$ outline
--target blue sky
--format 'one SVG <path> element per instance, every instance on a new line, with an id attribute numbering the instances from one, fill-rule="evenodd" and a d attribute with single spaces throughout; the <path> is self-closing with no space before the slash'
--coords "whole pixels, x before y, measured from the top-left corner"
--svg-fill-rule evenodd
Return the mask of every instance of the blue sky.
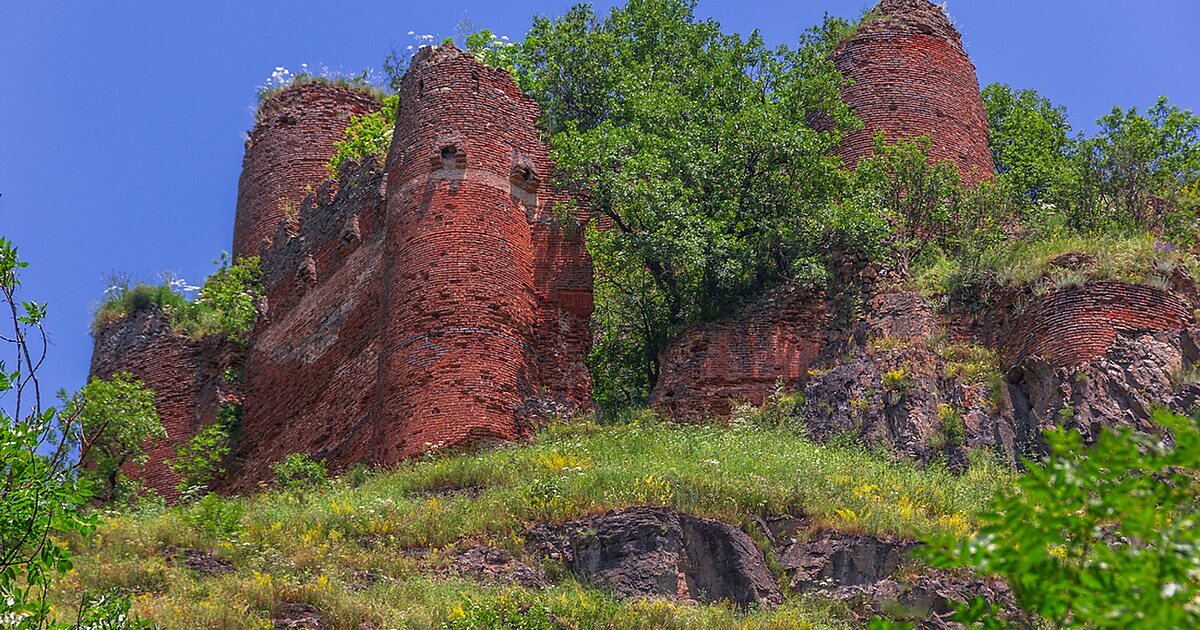
<path id="1" fill-rule="evenodd" d="M 53 345 L 41 379 L 49 390 L 78 388 L 84 383 L 92 350 L 88 324 L 106 272 L 121 271 L 149 280 L 168 270 L 196 283 L 213 270 L 212 260 L 230 245 L 237 182 L 243 150 L 242 135 L 251 125 L 255 91 L 276 66 L 324 65 L 349 71 L 378 66 L 386 51 L 411 44 L 407 31 L 450 37 L 465 14 L 476 25 L 516 38 L 527 30 L 532 14 L 561 15 L 571 3 L 545 0 L 497 2 L 335 2 L 299 0 L 65 2 L 0 0 L 0 234 L 16 242 L 30 267 L 25 274 L 24 298 L 49 302 L 48 331 Z M 1200 111 L 1200 46 L 1194 30 L 1200 21 L 1200 3 L 1195 0 L 1003 0 L 949 0 L 947 8 L 962 31 L 983 85 L 997 81 L 1035 89 L 1068 108 L 1073 125 L 1087 129 L 1114 105 L 1146 107 L 1164 93 L 1175 103 Z M 697 13 L 742 34 L 758 27 L 770 44 L 791 43 L 825 13 L 855 18 L 871 4 L 863 0 L 815 0 L 784 2 L 757 0 L 700 0 Z"/>

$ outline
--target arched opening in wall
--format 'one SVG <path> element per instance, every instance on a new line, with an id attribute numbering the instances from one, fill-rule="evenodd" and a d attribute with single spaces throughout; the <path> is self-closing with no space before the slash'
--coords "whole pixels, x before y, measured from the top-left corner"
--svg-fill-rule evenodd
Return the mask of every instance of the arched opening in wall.
<path id="1" fill-rule="evenodd" d="M 473 84 L 473 88 L 472 88 L 474 92 L 478 92 L 480 87 L 480 81 L 478 72 L 472 69 L 471 76 Z"/>
<path id="2" fill-rule="evenodd" d="M 437 159 L 441 162 L 435 167 L 445 170 L 461 170 L 466 168 L 466 151 L 454 144 L 445 144 L 440 147 Z"/>
<path id="3" fill-rule="evenodd" d="M 424 92 L 425 85 L 423 79 L 422 79 L 418 81 L 418 98 L 422 97 Z"/>

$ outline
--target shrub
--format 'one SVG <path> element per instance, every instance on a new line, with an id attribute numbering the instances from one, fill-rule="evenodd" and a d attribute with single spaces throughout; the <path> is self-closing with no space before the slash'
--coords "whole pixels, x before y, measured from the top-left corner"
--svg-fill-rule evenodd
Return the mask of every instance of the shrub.
<path id="1" fill-rule="evenodd" d="M 331 175 L 336 175 L 342 164 L 349 159 L 362 159 L 368 156 L 381 156 L 386 155 L 392 139 L 399 102 L 399 95 L 391 95 L 383 98 L 383 106 L 380 111 L 360 116 L 352 116 L 342 140 L 335 143 L 336 152 L 330 159 L 326 166 Z"/>
<path id="2" fill-rule="evenodd" d="M 181 477 L 181 481 L 177 488 L 185 501 L 192 501 L 207 492 L 209 483 L 224 472 L 223 463 L 231 449 L 230 438 L 230 426 L 219 420 L 205 427 L 188 441 L 177 446 L 175 450 L 175 458 L 166 461 L 171 470 Z"/>
<path id="3" fill-rule="evenodd" d="M 220 331 L 235 343 L 242 344 L 246 343 L 257 319 L 259 301 L 263 298 L 262 274 L 259 257 L 244 257 L 232 262 L 227 253 L 222 252 L 221 257 L 213 262 L 218 266 L 218 270 L 207 278 L 200 290 L 197 302 L 210 308 L 215 312 Z"/>
<path id="4" fill-rule="evenodd" d="M 185 522 L 192 527 L 217 539 L 228 540 L 235 538 L 241 530 L 241 520 L 245 509 L 237 502 L 223 498 L 215 494 L 209 493 L 198 500 L 183 516 Z"/>
<path id="5" fill-rule="evenodd" d="M 127 278 L 116 278 L 106 291 L 107 299 L 97 308 L 92 325 L 93 336 L 109 324 L 119 321 L 142 309 L 152 307 L 160 311 L 173 332 L 196 339 L 215 334 L 224 334 L 236 343 L 244 344 L 256 321 L 258 304 L 264 294 L 258 257 L 246 257 L 233 262 L 225 252 L 214 263 L 219 267 L 199 289 L 199 297 L 194 301 L 189 301 L 181 291 L 182 281 L 166 279 L 161 285 L 131 284 Z"/>
<path id="6" fill-rule="evenodd" d="M 1045 436 L 1051 452 L 1045 464 L 1029 463 L 1028 472 L 1017 480 L 1017 491 L 1003 493 L 993 500 L 978 532 L 967 539 L 935 538 L 930 560 L 944 567 L 968 567 L 1004 577 L 1022 606 L 1059 628 L 1190 627 L 1200 626 L 1200 583 L 1195 579 L 1200 571 L 1200 503 L 1196 483 L 1200 475 L 1200 422 L 1159 412 L 1153 421 L 1173 438 L 1145 436 L 1126 429 L 1105 432 L 1090 449 L 1084 447 L 1078 432 L 1051 429 Z M 959 616 L 961 621 L 976 621 L 989 614 L 980 606 Z"/>
<path id="7" fill-rule="evenodd" d="M 144 465 L 147 457 L 143 445 L 147 439 L 168 437 L 154 405 L 155 392 L 147 388 L 127 372 L 119 372 L 109 379 L 92 378 L 87 385 L 72 396 L 61 390 L 59 396 L 63 403 L 62 414 L 59 418 L 63 439 L 69 444 L 86 448 L 88 465 L 81 473 L 102 483 L 101 497 L 107 500 L 115 498 L 123 476 L 121 470 L 125 464 Z"/>
<path id="8" fill-rule="evenodd" d="M 316 460 L 306 453 L 293 453 L 272 465 L 271 469 L 275 476 L 275 482 L 282 489 L 302 501 L 306 493 L 324 486 L 328 483 L 328 472 L 324 460 Z"/>
<path id="9" fill-rule="evenodd" d="M 10 318 L 0 339 L 3 349 L 0 357 L 16 357 L 15 366 L 0 362 L 0 457 L 0 624 L 34 628 L 45 626 L 50 609 L 45 599 L 53 579 L 73 569 L 69 547 L 53 543 L 52 534 L 89 535 L 98 520 L 82 516 L 81 510 L 93 493 L 92 479 L 77 476 L 77 467 L 68 463 L 76 447 L 62 436 L 79 434 L 78 415 L 58 414 L 54 408 L 42 409 L 38 371 L 48 346 L 42 325 L 47 312 L 44 304 L 19 299 L 20 271 L 26 267 L 12 242 L 0 237 L 0 305 Z M 83 440 L 82 451 L 86 456 L 91 440 Z"/>

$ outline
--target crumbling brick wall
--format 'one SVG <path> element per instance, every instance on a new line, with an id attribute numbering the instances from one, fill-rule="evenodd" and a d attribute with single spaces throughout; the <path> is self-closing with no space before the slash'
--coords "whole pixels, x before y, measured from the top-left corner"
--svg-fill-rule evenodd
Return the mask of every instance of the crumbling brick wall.
<path id="1" fill-rule="evenodd" d="M 774 392 L 780 380 L 787 389 L 794 389 L 818 359 L 826 341 L 825 328 L 827 313 L 824 296 L 819 292 L 785 285 L 760 296 L 729 317 L 692 326 L 663 352 L 659 359 L 660 377 L 649 401 L 654 408 L 678 418 L 698 419 L 728 415 L 733 400 L 761 404 Z"/>
<path id="2" fill-rule="evenodd" d="M 95 334 L 94 349 L 89 377 L 109 378 L 125 370 L 155 393 L 154 403 L 167 434 L 166 439 L 150 439 L 144 446 L 148 458 L 144 469 L 128 463 L 123 470 L 129 478 L 138 480 L 170 501 L 178 497 L 177 485 L 182 481 L 167 465 L 167 460 L 175 457 L 174 448 L 192 437 L 202 428 L 215 421 L 217 407 L 225 402 L 236 402 L 234 392 L 221 376 L 225 368 L 237 364 L 240 356 L 235 348 L 216 338 L 195 341 L 172 332 L 160 310 L 147 306 L 124 319 L 105 326 Z"/>
<path id="3" fill-rule="evenodd" d="M 1118 336 L 1144 332 L 1179 331 L 1194 325 L 1193 306 L 1176 294 L 1146 285 L 1107 281 L 1095 281 L 1083 285 L 1054 290 L 1041 297 L 1013 296 L 997 309 L 998 313 L 1011 313 L 994 318 L 989 333 L 991 342 L 1002 350 L 1007 365 L 1016 365 L 1028 357 L 1039 356 L 1054 367 L 1072 367 L 1103 357 Z M 1028 300 L 1026 305 L 1019 307 L 1017 302 Z"/>
<path id="4" fill-rule="evenodd" d="M 259 255 L 264 247 L 269 246 L 281 220 L 290 212 L 295 212 L 306 195 L 328 178 L 326 163 L 335 154 L 334 142 L 341 140 L 352 116 L 378 111 L 381 105 L 365 91 L 334 84 L 310 83 L 288 88 L 270 97 L 260 105 L 255 128 L 249 133 L 238 190 L 232 250 L 234 257 Z"/>
<path id="5" fill-rule="evenodd" d="M 381 333 L 380 273 L 382 266 L 382 229 L 384 214 L 383 172 L 372 162 L 344 167 L 339 182 L 327 182 L 305 200 L 295 221 L 284 224 L 262 260 L 267 309 L 249 353 L 244 379 L 246 393 L 240 439 L 231 476 L 233 489 L 252 489 L 255 483 L 270 478 L 270 464 L 296 451 L 326 459 L 335 470 L 371 459 Z"/>
<path id="6" fill-rule="evenodd" d="M 875 134 L 883 130 L 889 143 L 925 135 L 931 136 L 930 157 L 937 161 L 948 160 L 956 164 L 965 183 L 971 184 L 992 177 L 994 167 L 988 144 L 988 127 L 974 66 L 962 47 L 961 37 L 941 8 L 926 0 L 883 0 L 858 28 L 856 33 L 840 43 L 833 54 L 834 66 L 853 83 L 843 88 L 843 98 L 864 123 L 864 129 L 849 133 L 843 141 L 840 155 L 849 168 L 854 168 L 860 159 L 872 153 Z"/>

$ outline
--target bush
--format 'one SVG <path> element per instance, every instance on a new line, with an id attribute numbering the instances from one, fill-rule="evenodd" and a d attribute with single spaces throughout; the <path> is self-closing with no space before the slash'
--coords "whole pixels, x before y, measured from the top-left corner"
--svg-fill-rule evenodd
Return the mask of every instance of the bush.
<path id="1" fill-rule="evenodd" d="M 147 388 L 127 372 L 119 372 L 108 380 L 93 377 L 87 385 L 71 397 L 64 390 L 58 393 L 64 405 L 59 420 L 63 440 L 72 445 L 83 449 L 85 461 L 89 464 L 80 473 L 99 482 L 102 486 L 101 497 L 106 500 L 116 498 L 123 481 L 122 467 L 126 464 L 144 465 L 147 458 L 143 445 L 148 439 L 168 437 L 155 407 L 155 392 Z"/>
<path id="2" fill-rule="evenodd" d="M 1017 480 L 1018 490 L 994 498 L 978 532 L 967 539 L 935 538 L 930 559 L 944 567 L 966 567 L 1004 577 L 1023 607 L 1050 621 L 1056 628 L 1179 628 L 1200 626 L 1200 554 L 1200 495 L 1196 492 L 1200 473 L 1200 424 L 1197 420 L 1159 413 L 1153 419 L 1165 434 L 1153 438 L 1126 430 L 1105 432 L 1091 448 L 1085 448 L 1078 433 L 1054 429 L 1045 435 L 1051 452 L 1045 464 L 1028 463 L 1028 472 Z M 972 614 L 963 613 L 959 620 L 976 621 L 988 614 L 977 606 Z"/>
<path id="3" fill-rule="evenodd" d="M 245 509 L 238 503 L 210 493 L 198 500 L 183 516 L 185 522 L 194 528 L 215 538 L 223 540 L 230 540 L 236 537 L 242 528 L 241 521 Z"/>
<path id="4" fill-rule="evenodd" d="M 399 95 L 391 95 L 383 98 L 383 106 L 380 111 L 360 116 L 352 116 L 342 140 L 335 143 L 336 152 L 330 159 L 326 166 L 331 175 L 336 175 L 342 164 L 349 159 L 362 159 L 368 156 L 385 156 L 390 146 L 394 130 L 399 102 Z"/>
<path id="5" fill-rule="evenodd" d="M 302 502 L 306 493 L 324 486 L 328 483 L 328 472 L 324 460 L 316 460 L 306 453 L 291 453 L 282 460 L 273 464 L 271 468 L 275 476 L 275 482 L 283 490 L 290 493 Z"/>
<path id="6" fill-rule="evenodd" d="M 207 426 L 185 443 L 177 445 L 175 452 L 176 458 L 166 461 L 172 471 L 181 477 L 181 482 L 177 487 L 184 501 L 193 500 L 208 492 L 208 484 L 224 472 L 223 463 L 231 448 L 229 426 L 219 420 Z"/>
<path id="7" fill-rule="evenodd" d="M 444 630 L 557 630 L 562 626 L 547 607 L 532 602 L 525 603 L 519 599 L 508 597 L 503 597 L 496 600 L 472 603 L 465 607 L 460 605 L 451 610 L 449 617 L 441 626 Z"/>
<path id="8" fill-rule="evenodd" d="M 160 311 L 173 332 L 196 339 L 215 334 L 224 334 L 236 343 L 245 344 L 257 318 L 257 307 L 264 293 L 258 257 L 245 257 L 233 262 L 224 251 L 214 263 L 219 267 L 199 289 L 198 299 L 190 302 L 183 294 L 180 287 L 187 283 L 168 279 L 159 285 L 132 284 L 126 277 L 115 278 L 106 290 L 107 298 L 97 309 L 92 324 L 93 336 L 108 325 L 121 320 L 142 309 L 153 307 Z"/>
<path id="9" fill-rule="evenodd" d="M 0 452 L 0 624 L 33 628 L 45 626 L 50 609 L 45 599 L 53 579 L 72 569 L 71 548 L 53 543 L 52 534 L 88 536 L 94 528 L 98 519 L 83 516 L 81 510 L 94 493 L 91 478 L 77 476 L 78 467 L 68 462 L 76 447 L 62 436 L 79 434 L 79 419 L 74 415 L 59 415 L 53 407 L 44 410 L 37 373 L 48 346 L 42 325 L 46 315 L 45 304 L 19 299 L 20 273 L 28 264 L 20 260 L 15 245 L 0 236 L 0 307 L 11 316 L 0 339 L 4 347 L 0 357 L 16 357 L 15 366 L 0 362 Z"/>

